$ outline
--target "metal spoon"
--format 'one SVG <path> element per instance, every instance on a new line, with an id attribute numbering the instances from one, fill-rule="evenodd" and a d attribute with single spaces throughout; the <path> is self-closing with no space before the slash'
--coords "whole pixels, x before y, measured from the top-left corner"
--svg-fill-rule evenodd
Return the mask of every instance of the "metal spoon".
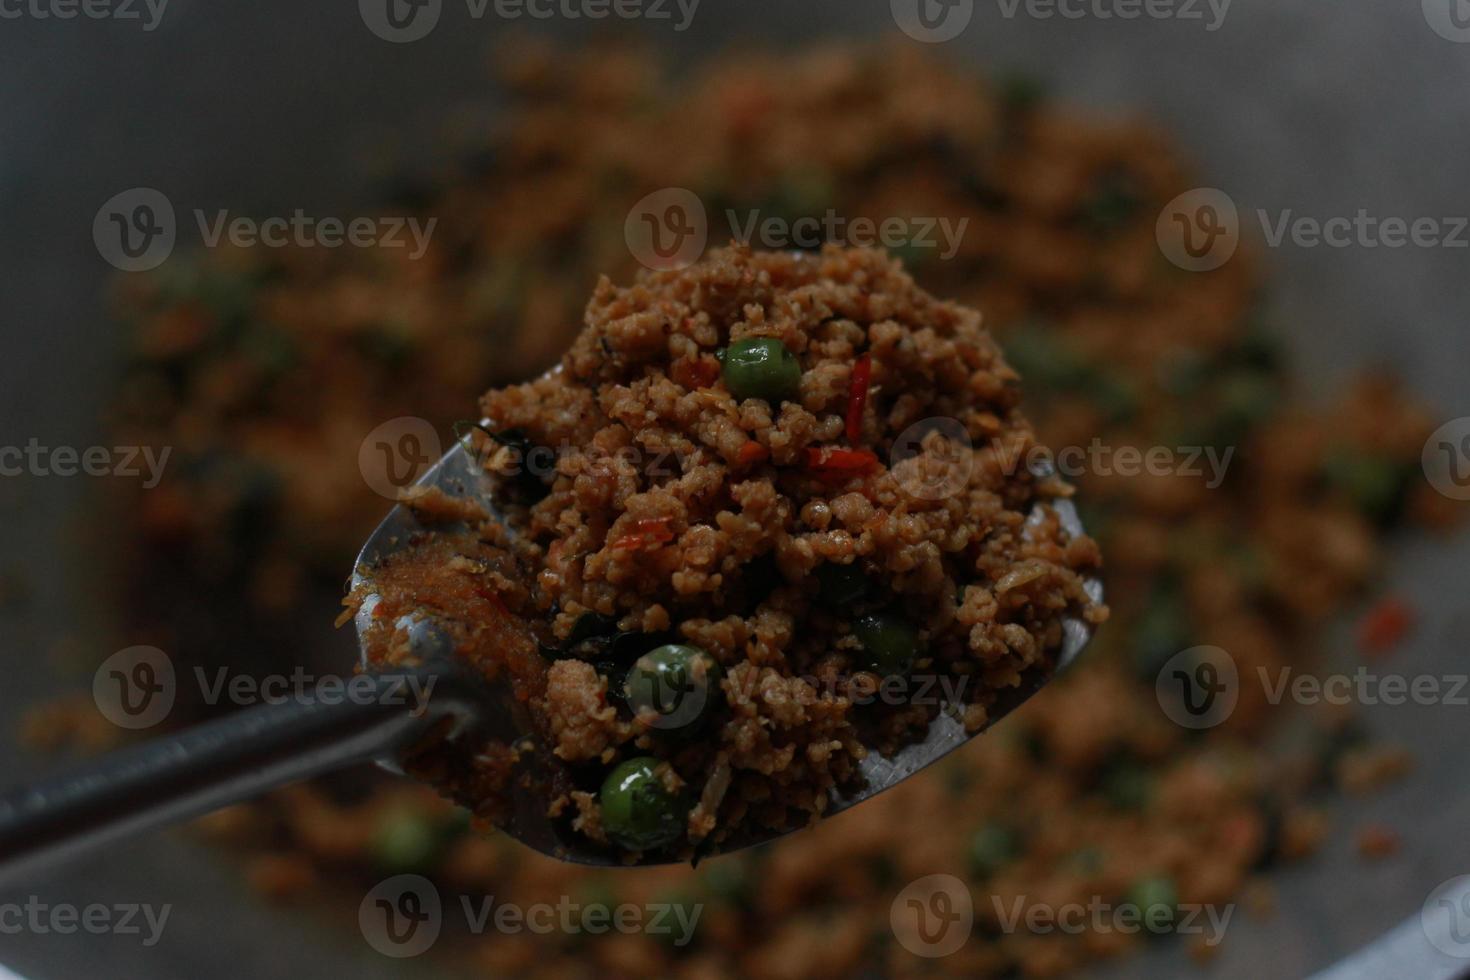
<path id="1" fill-rule="evenodd" d="M 10 791 L 0 797 L 0 879 L 26 872 L 133 834 L 200 815 L 299 780 L 372 760 L 396 772 L 402 752 L 447 724 L 452 739 L 513 740 L 531 730 L 516 700 L 464 667 L 447 648 L 442 631 L 425 621 L 406 624 L 422 667 L 370 675 L 373 697 L 330 701 L 308 698 L 253 708 L 106 755 L 54 780 Z M 953 712 L 943 711 L 932 721 L 926 738 L 886 758 L 872 752 L 860 763 L 861 783 L 849 792 L 833 792 L 827 815 L 843 812 L 900 782 L 973 738 Z M 593 865 L 624 866 L 623 854 L 587 840 L 547 814 L 547 799 L 522 791 L 503 830 L 526 845 L 560 860 Z M 402 504 L 391 512 L 362 548 L 353 578 L 354 587 L 370 581 L 373 568 L 429 532 Z M 473 497 L 494 514 L 488 476 L 461 442 L 419 481 L 457 497 Z M 989 713 L 993 725 L 1074 662 L 1091 637 L 1087 623 L 1069 617 L 1055 672 L 1013 692 Z M 560 764 L 538 744 L 520 762 L 530 786 L 543 786 L 554 780 Z M 1076 536 L 1083 529 L 1071 502 L 1060 500 L 1052 504 L 1065 528 Z M 782 835 L 773 831 L 723 841 L 718 853 L 740 849 Z M 414 683 L 433 692 L 424 704 L 408 696 Z M 1088 580 L 1087 592 L 1101 600 L 1101 582 Z M 370 616 L 358 616 L 358 632 L 373 628 Z M 644 863 L 668 863 L 669 857 L 645 856 Z M 1031 516 L 1031 524 L 1042 519 L 1039 507 Z"/>

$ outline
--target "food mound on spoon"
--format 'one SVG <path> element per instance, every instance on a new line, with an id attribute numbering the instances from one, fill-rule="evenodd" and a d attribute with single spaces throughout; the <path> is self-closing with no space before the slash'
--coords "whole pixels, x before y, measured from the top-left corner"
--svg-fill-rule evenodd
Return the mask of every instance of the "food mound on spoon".
<path id="1" fill-rule="evenodd" d="M 512 687 L 531 720 L 522 740 L 448 750 L 426 745 L 409 767 L 492 824 L 510 810 L 517 757 L 535 745 L 555 759 L 560 773 L 546 806 L 573 831 L 632 860 L 651 853 L 683 858 L 720 851 L 724 842 L 790 830 L 821 818 L 831 797 L 860 781 L 859 761 L 921 739 L 938 712 L 952 712 L 972 732 L 984 729 L 999 698 L 1050 674 L 1069 617 L 1100 624 L 1107 614 L 1083 588 L 1101 558 L 1093 540 L 1066 532 L 1048 503 L 1071 493 L 1064 481 L 1028 466 L 1040 450 L 1021 407 L 1021 382 L 973 310 L 929 296 L 883 252 L 829 247 L 819 254 L 763 253 L 733 246 L 683 270 L 646 272 L 630 287 L 598 282 L 581 332 L 557 369 L 530 383 L 489 391 L 482 400 L 483 423 L 461 434 L 492 480 L 495 513 L 432 489 L 411 494 L 407 503 L 437 531 L 375 571 L 367 658 L 378 667 L 412 660 L 407 624 L 424 615 L 443 626 L 457 654 Z"/>

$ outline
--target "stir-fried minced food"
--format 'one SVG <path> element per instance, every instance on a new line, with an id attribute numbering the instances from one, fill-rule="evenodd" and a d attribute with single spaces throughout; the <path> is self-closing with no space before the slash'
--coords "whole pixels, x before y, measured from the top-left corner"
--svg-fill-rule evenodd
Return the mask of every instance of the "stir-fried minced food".
<path id="1" fill-rule="evenodd" d="M 1308 670 L 1324 644 L 1323 620 L 1352 610 L 1375 580 L 1394 527 L 1444 522 L 1449 504 L 1418 475 L 1431 417 L 1380 375 L 1318 405 L 1299 395 L 1298 370 L 1278 347 L 1259 273 L 1247 248 L 1215 272 L 1187 274 L 1161 259 L 1154 226 L 1166 203 L 1209 178 L 1152 126 L 1080 114 L 1026 79 L 983 79 L 926 45 L 749 52 L 674 75 L 643 51 L 520 44 L 500 60 L 508 96 L 503 121 L 453 177 L 381 202 L 440 218 L 428 255 L 411 263 L 401 250 L 218 250 L 125 279 L 119 312 L 132 329 L 133 356 L 114 416 L 119 444 L 174 447 L 162 483 L 135 498 L 108 487 L 119 509 L 107 527 L 124 549 L 127 642 L 161 645 L 181 664 L 215 654 L 234 669 L 336 671 L 354 655 L 347 632 L 335 648 L 301 625 L 331 618 L 341 598 L 342 573 L 387 506 L 358 471 L 359 445 L 379 423 L 421 415 L 445 440 L 486 385 L 530 378 L 566 351 L 599 271 L 627 283 L 638 265 L 623 236 L 630 209 L 648 193 L 675 186 L 697 191 L 721 242 L 726 212 L 749 218 L 932 216 L 968 223 L 957 250 L 905 248 L 904 264 L 928 291 L 976 307 L 1025 381 L 1027 412 L 1050 447 L 1187 447 L 1166 476 L 1092 467 L 1074 478 L 1086 528 L 1103 546 L 1109 617 L 1079 663 L 996 729 L 896 788 L 806 833 L 699 865 L 605 871 L 571 868 L 497 835 L 473 832 L 464 814 L 427 787 L 374 774 L 295 787 L 210 819 L 207 832 L 245 858 L 251 881 L 271 896 L 353 902 L 386 874 L 423 873 L 446 895 L 505 895 L 521 906 L 570 900 L 587 909 L 646 903 L 699 904 L 703 913 L 684 947 L 655 934 L 459 936 L 449 920 L 432 956 L 462 954 L 493 975 L 651 977 L 1057 976 L 1140 946 L 1146 935 L 1004 932 L 993 911 L 1043 892 L 1050 906 L 1122 901 L 1150 880 L 1169 879 L 1180 902 L 1266 905 L 1272 865 L 1308 856 L 1330 831 L 1345 841 L 1355 829 L 1332 810 L 1329 789 L 1369 787 L 1403 766 L 1337 711 L 1311 720 L 1309 739 L 1282 747 L 1272 735 L 1287 714 L 1249 684 L 1227 724 L 1188 732 L 1163 717 L 1154 686 L 1162 664 L 1197 643 L 1228 649 L 1246 679 L 1264 670 Z M 894 941 L 889 907 L 907 883 L 934 872 L 959 876 L 975 894 L 976 926 L 961 951 L 925 960 Z M 1188 472 L 1189 446 L 1234 451 L 1219 483 L 1201 455 Z M 837 603 L 854 585 L 837 577 L 828 586 Z"/>
<path id="2" fill-rule="evenodd" d="M 1049 502 L 1071 490 L 1055 477 L 1030 471 L 1036 436 L 1021 411 L 1021 382 L 973 310 L 931 297 L 886 253 L 830 247 L 820 255 L 722 250 L 688 269 L 644 274 L 629 288 L 601 280 L 587 309 L 586 325 L 555 372 L 484 396 L 485 435 L 473 448 L 491 474 L 526 582 L 506 589 L 504 561 L 436 543 L 431 563 L 413 551 L 365 588 L 421 599 L 431 615 L 543 621 L 551 665 L 532 702 L 555 757 L 583 768 L 588 785 L 570 791 L 578 827 L 595 840 L 634 852 L 720 842 L 732 834 L 788 829 L 820 817 L 833 790 L 853 789 L 868 751 L 891 752 L 924 734 L 934 714 L 947 706 L 972 733 L 985 727 L 997 698 L 1033 688 L 1051 671 L 1069 616 L 1100 625 L 1107 612 L 1088 597 L 1083 577 L 1101 564 L 1094 541 L 1067 533 Z M 527 499 L 524 478 L 537 448 L 552 450 L 541 492 Z M 449 789 L 488 815 L 504 805 Z M 506 528 L 487 520 L 483 534 L 503 543 Z M 587 639 L 621 633 L 617 650 Z M 457 609 L 437 589 L 473 602 Z M 486 645 L 472 639 L 461 645 L 477 657 Z"/>

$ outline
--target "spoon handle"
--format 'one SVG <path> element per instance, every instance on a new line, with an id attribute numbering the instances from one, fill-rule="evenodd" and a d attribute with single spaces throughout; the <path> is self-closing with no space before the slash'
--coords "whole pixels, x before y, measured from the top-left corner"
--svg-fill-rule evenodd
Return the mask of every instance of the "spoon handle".
<path id="1" fill-rule="evenodd" d="M 124 836 L 194 817 L 296 781 L 361 762 L 387 757 L 414 741 L 445 716 L 462 714 L 465 706 L 458 698 L 435 698 L 417 705 L 408 694 L 407 673 L 375 675 L 377 696 L 369 698 L 308 698 L 257 706 L 100 757 L 60 777 L 0 794 L 0 879 L 91 850 Z"/>

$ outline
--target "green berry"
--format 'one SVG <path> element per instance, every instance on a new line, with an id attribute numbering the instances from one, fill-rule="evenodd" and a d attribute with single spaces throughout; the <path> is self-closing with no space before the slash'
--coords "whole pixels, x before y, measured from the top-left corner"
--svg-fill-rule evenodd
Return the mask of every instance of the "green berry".
<path id="1" fill-rule="evenodd" d="M 797 357 L 778 339 L 761 337 L 753 337 L 732 342 L 726 350 L 722 366 L 722 376 L 726 385 L 737 400 L 753 398 L 766 400 L 774 405 L 784 400 L 795 400 L 799 390 L 801 370 Z"/>
<path id="2" fill-rule="evenodd" d="M 1172 879 L 1166 876 L 1155 876 L 1141 879 L 1129 890 L 1128 901 L 1140 910 L 1144 927 L 1153 932 L 1164 932 L 1173 922 L 1177 911 L 1178 895 Z"/>
<path id="3" fill-rule="evenodd" d="M 852 631 L 863 646 L 857 660 L 859 667 L 885 677 L 906 675 L 912 668 L 918 645 L 918 628 L 902 616 L 890 613 L 877 613 L 859 618 L 852 626 Z"/>
<path id="4" fill-rule="evenodd" d="M 1019 851 L 1017 835 L 1013 830 L 1001 824 L 988 824 L 975 834 L 970 843 L 970 865 L 975 874 L 980 877 L 988 877 L 994 874 L 1015 858 Z"/>
<path id="5" fill-rule="evenodd" d="M 688 806 L 679 795 L 670 791 L 656 771 L 660 761 L 650 757 L 639 757 L 623 762 L 606 777 L 599 794 L 604 830 L 615 843 L 630 850 L 652 850 L 672 843 L 684 833 Z"/>
<path id="6" fill-rule="evenodd" d="M 668 644 L 656 648 L 640 657 L 628 672 L 623 686 L 628 706 L 640 716 L 656 715 L 653 727 L 668 729 L 695 725 L 707 716 L 720 692 L 720 667 L 713 657 L 698 647 L 682 644 Z"/>
<path id="7" fill-rule="evenodd" d="M 860 563 L 854 562 L 846 565 L 827 563 L 817 566 L 815 574 L 818 581 L 822 600 L 831 606 L 844 606 L 859 601 L 867 595 L 870 589 L 870 582 Z"/>

